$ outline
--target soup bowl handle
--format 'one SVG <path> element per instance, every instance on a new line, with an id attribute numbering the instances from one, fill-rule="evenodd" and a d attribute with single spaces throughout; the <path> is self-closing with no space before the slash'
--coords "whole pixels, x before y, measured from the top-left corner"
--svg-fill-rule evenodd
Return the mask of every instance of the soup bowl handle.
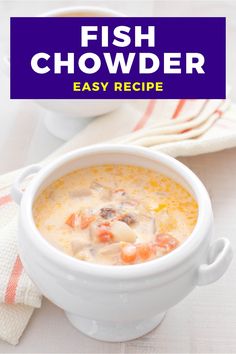
<path id="1" fill-rule="evenodd" d="M 31 165 L 26 168 L 23 171 L 16 179 L 13 184 L 11 190 L 11 195 L 13 199 L 16 203 L 20 205 L 23 194 L 23 191 L 21 185 L 27 177 L 37 172 L 41 169 L 41 166 L 39 165 Z"/>
<path id="2" fill-rule="evenodd" d="M 199 267 L 198 272 L 198 285 L 206 285 L 214 282 L 218 280 L 226 271 L 228 267 L 231 262 L 233 255 L 232 247 L 228 239 L 224 238 L 220 238 L 213 242 L 213 243 L 210 247 L 208 255 L 208 264 L 203 264 Z"/>

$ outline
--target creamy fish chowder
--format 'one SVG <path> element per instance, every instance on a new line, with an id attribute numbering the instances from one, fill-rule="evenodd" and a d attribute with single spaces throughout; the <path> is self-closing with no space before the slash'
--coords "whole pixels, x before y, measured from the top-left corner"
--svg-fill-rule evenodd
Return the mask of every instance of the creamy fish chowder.
<path id="1" fill-rule="evenodd" d="M 124 265 L 145 262 L 166 255 L 181 245 L 191 234 L 197 221 L 198 209 L 196 202 L 187 190 L 173 180 L 161 174 L 145 168 L 135 166 L 115 165 L 101 165 L 77 170 L 57 180 L 48 186 L 36 199 L 33 209 L 33 214 L 36 225 L 43 237 L 49 242 L 63 252 L 80 260 L 96 263 L 112 265 Z"/>

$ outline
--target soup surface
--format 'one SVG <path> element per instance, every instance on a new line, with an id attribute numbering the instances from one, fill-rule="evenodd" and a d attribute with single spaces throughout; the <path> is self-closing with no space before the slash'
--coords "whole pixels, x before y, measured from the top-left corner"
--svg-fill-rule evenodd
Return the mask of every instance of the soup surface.
<path id="1" fill-rule="evenodd" d="M 42 235 L 46 240 L 65 253 L 83 261 L 112 265 L 133 264 L 148 261 L 162 256 L 172 251 L 183 243 L 190 235 L 197 221 L 198 208 L 196 202 L 187 190 L 170 178 L 151 170 L 139 167 L 126 165 L 100 165 L 94 167 L 79 169 L 59 179 L 51 184 L 39 195 L 34 204 L 33 213 L 36 225 Z"/>

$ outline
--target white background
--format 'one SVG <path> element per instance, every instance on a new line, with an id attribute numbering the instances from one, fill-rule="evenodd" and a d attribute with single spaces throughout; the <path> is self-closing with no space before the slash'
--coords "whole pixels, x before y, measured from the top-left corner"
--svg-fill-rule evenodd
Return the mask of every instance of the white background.
<path id="1" fill-rule="evenodd" d="M 15 348 L 0 341 L 0 353 L 7 353 L 143 353 L 236 353 L 236 262 L 234 261 L 228 273 L 217 283 L 210 286 L 197 289 L 178 305 L 169 311 L 161 326 L 148 335 L 135 341 L 121 344 L 110 344 L 95 341 L 86 337 L 74 329 L 65 318 L 62 311 L 44 299 L 42 309 L 36 311 L 19 345 Z M 97 5 L 110 7 L 133 16 L 227 16 L 227 70 L 228 82 L 232 87 L 232 97 L 236 103 L 236 1 L 144 1 L 40 1 L 0 0 L 0 174 L 33 162 L 38 161 L 59 147 L 63 142 L 49 134 L 44 127 L 43 122 L 44 112 L 35 104 L 29 101 L 9 101 L 9 82 L 4 65 L 3 57 L 9 53 L 9 16 L 33 16 L 54 8 L 73 5 Z M 196 172 L 206 185 L 211 197 L 215 214 L 216 236 L 229 236 L 236 251 L 236 228 L 235 224 L 236 194 L 235 184 L 236 170 L 236 148 L 223 152 L 196 157 L 180 159 Z M 211 39 L 217 42 L 217 37 Z"/>

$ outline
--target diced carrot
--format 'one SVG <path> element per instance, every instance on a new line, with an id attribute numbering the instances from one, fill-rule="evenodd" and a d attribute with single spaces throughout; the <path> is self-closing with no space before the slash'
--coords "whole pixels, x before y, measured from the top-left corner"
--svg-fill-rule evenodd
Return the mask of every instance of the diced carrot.
<path id="1" fill-rule="evenodd" d="M 137 246 L 138 255 L 141 259 L 142 260 L 146 260 L 150 258 L 152 254 L 152 249 L 150 245 L 146 244 L 140 244 L 138 245 Z"/>
<path id="2" fill-rule="evenodd" d="M 156 240 L 157 246 L 163 248 L 168 252 L 172 251 L 174 249 L 179 245 L 179 241 L 175 238 L 172 236 L 168 234 L 159 234 L 156 236 Z"/>
<path id="3" fill-rule="evenodd" d="M 82 230 L 87 228 L 95 219 L 96 218 L 95 215 L 89 215 L 81 214 L 80 221 L 80 227 Z"/>
<path id="4" fill-rule="evenodd" d="M 74 213 L 72 213 L 65 222 L 66 224 L 72 228 L 76 227 L 75 226 L 76 218 L 76 214 Z"/>
<path id="5" fill-rule="evenodd" d="M 101 229 L 98 230 L 98 238 L 99 242 L 104 243 L 111 242 L 113 240 L 113 236 L 112 232 L 106 229 L 101 228 Z"/>
<path id="6" fill-rule="evenodd" d="M 124 263 L 132 263 L 136 260 L 137 256 L 137 249 L 135 245 L 131 244 L 127 244 L 121 248 L 121 258 Z"/>

